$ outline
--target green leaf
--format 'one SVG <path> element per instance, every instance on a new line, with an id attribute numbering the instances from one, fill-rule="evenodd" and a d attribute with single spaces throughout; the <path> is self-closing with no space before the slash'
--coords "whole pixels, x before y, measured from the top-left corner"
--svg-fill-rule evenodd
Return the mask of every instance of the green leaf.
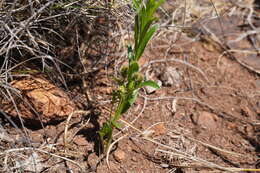
<path id="1" fill-rule="evenodd" d="M 123 125 L 115 121 L 113 121 L 111 122 L 113 126 L 117 128 L 121 128 L 122 126 Z"/>
<path id="2" fill-rule="evenodd" d="M 142 37 L 143 39 L 147 33 L 149 30 L 149 29 L 152 25 L 152 24 L 157 18 L 154 17 L 154 18 L 147 19 L 145 23 L 143 30 L 142 28 L 142 33 L 140 35 L 140 40 L 139 40 L 140 42 Z"/>
<path id="3" fill-rule="evenodd" d="M 122 104 L 122 108 L 120 114 L 122 114 L 128 111 L 128 110 L 136 100 L 138 95 L 138 89 L 137 89 L 131 93 L 127 96 Z M 114 119 L 117 120 L 119 119 Z"/>
<path id="4" fill-rule="evenodd" d="M 103 145 L 103 149 L 107 150 L 112 141 L 113 128 L 120 128 L 121 124 L 117 123 L 117 120 L 121 117 L 123 113 L 127 112 L 137 99 L 139 89 L 144 86 L 149 86 L 155 88 L 160 88 L 156 82 L 148 80 L 149 81 L 145 81 L 142 75 L 138 73 L 139 71 L 139 66 L 138 61 L 142 55 L 148 43 L 158 28 L 158 26 L 152 24 L 158 19 L 153 15 L 159 7 L 165 0 L 133 0 L 133 7 L 136 12 L 134 30 L 134 48 L 129 44 L 127 53 L 129 64 L 128 62 L 128 66 L 121 69 L 121 74 L 120 78 L 114 78 L 118 85 L 118 90 L 113 92 L 112 102 L 118 101 L 118 104 L 114 114 L 109 121 L 107 121 L 99 131 L 99 135 Z"/>
<path id="5" fill-rule="evenodd" d="M 140 32 L 138 35 L 138 37 L 134 39 L 138 39 L 136 40 L 135 41 L 135 47 L 134 52 L 135 50 L 135 55 L 137 54 L 138 48 L 139 48 L 143 38 L 144 38 L 153 22 L 155 19 L 155 18 L 153 19 L 149 19 L 148 21 L 148 18 L 144 27 Z M 137 60 L 137 57 L 135 57 L 135 60 Z"/>
<path id="6" fill-rule="evenodd" d="M 134 6 L 136 10 L 137 13 L 135 17 L 135 28 L 134 26 L 135 36 L 134 34 L 135 42 L 134 48 L 135 56 L 135 60 L 139 60 L 143 53 L 145 48 L 152 37 L 154 33 L 157 29 L 158 27 L 155 25 L 151 27 L 152 24 L 157 18 L 153 16 L 156 11 L 165 0 L 147 0 L 145 4 L 142 3 L 142 0 L 134 0 Z"/>
<path id="7" fill-rule="evenodd" d="M 137 89 L 135 90 L 134 90 L 132 94 L 129 96 L 128 101 L 130 105 L 131 106 L 136 100 L 138 95 L 138 91 L 140 90 Z"/>
<path id="8" fill-rule="evenodd" d="M 144 50 L 147 45 L 149 41 L 152 37 L 155 32 L 158 29 L 158 25 L 153 25 L 155 26 L 152 26 L 149 30 L 145 35 L 146 36 L 142 39 L 141 43 L 139 43 L 135 57 L 136 60 L 138 61 L 142 55 L 144 51 Z"/>
<path id="9" fill-rule="evenodd" d="M 112 140 L 113 129 L 112 125 L 110 121 L 109 121 L 105 123 L 104 123 L 102 128 L 100 129 L 98 133 L 99 133 L 99 136 L 102 143 L 103 150 L 106 151 L 107 151 L 108 148 Z"/>
<path id="10" fill-rule="evenodd" d="M 126 112 L 127 112 L 127 111 L 130 107 L 131 106 L 129 102 L 126 100 L 122 103 L 122 108 L 120 114 L 122 114 Z M 116 117 L 115 121 L 116 120 L 117 120 L 121 117 Z"/>
<path id="11" fill-rule="evenodd" d="M 149 16 L 153 16 L 156 11 L 162 3 L 164 3 L 165 0 L 154 1 L 154 0 L 153 1 L 153 2 L 148 3 L 149 5 L 147 8 L 147 15 Z"/>
<path id="12" fill-rule="evenodd" d="M 156 89 L 159 89 L 160 87 L 155 81 L 149 80 L 148 81 L 144 81 L 141 85 L 141 87 L 148 86 L 152 87 Z"/>
<path id="13" fill-rule="evenodd" d="M 134 10 L 138 12 L 138 10 L 140 10 L 142 4 L 142 0 L 133 0 L 133 4 Z"/>
<path id="14" fill-rule="evenodd" d="M 139 41 L 140 35 L 141 30 L 140 32 L 140 30 L 141 26 L 140 28 L 140 21 L 138 20 L 140 20 L 138 15 L 136 15 L 135 18 L 134 35 L 135 41 L 135 45 L 134 50 L 135 48 L 135 54 L 137 50 L 137 47 Z"/>

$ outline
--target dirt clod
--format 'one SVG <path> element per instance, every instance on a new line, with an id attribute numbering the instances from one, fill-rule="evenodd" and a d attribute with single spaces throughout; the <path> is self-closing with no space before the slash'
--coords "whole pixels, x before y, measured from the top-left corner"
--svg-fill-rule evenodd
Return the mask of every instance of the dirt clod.
<path id="1" fill-rule="evenodd" d="M 156 125 L 152 128 L 154 130 L 154 134 L 155 136 L 164 135 L 165 134 L 167 129 L 166 128 L 164 124 L 165 123 L 160 123 Z"/>
<path id="2" fill-rule="evenodd" d="M 199 116 L 197 121 L 198 125 L 202 126 L 203 128 L 210 129 L 214 129 L 218 127 L 218 117 L 214 114 L 208 112 L 202 111 L 204 112 L 201 112 Z"/>
<path id="3" fill-rule="evenodd" d="M 80 146 L 85 146 L 89 144 L 89 143 L 86 139 L 86 138 L 82 136 L 78 136 L 74 139 L 74 143 L 75 143 Z"/>
<path id="4" fill-rule="evenodd" d="M 125 152 L 119 149 L 115 151 L 113 157 L 114 155 L 115 160 L 119 162 L 121 162 L 125 160 L 126 159 L 126 155 Z"/>

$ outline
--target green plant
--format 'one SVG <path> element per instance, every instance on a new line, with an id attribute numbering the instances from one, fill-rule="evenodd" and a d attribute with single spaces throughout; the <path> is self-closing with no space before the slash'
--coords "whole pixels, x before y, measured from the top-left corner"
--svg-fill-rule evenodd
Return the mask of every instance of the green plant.
<path id="1" fill-rule="evenodd" d="M 113 114 L 107 122 L 103 124 L 103 126 L 99 132 L 100 139 L 102 143 L 103 147 L 103 151 L 107 151 L 108 148 L 111 143 L 112 139 L 113 130 L 116 128 L 120 128 L 120 124 L 117 122 L 120 118 L 131 106 L 135 101 L 137 97 L 140 88 L 147 86 L 156 88 L 160 88 L 156 82 L 150 80 L 146 80 L 143 76 L 139 71 L 139 66 L 138 61 L 141 57 L 149 41 L 152 37 L 158 28 L 158 25 L 153 23 L 158 19 L 153 15 L 159 7 L 165 0 L 147 0 L 145 4 L 142 0 L 133 0 L 133 5 L 136 12 L 134 30 L 134 41 L 135 39 L 134 50 L 130 44 L 128 47 L 128 65 L 122 67 L 120 73 L 120 77 L 115 79 L 116 83 L 117 81 L 118 89 L 113 92 L 113 103 L 118 102 L 117 106 Z"/>

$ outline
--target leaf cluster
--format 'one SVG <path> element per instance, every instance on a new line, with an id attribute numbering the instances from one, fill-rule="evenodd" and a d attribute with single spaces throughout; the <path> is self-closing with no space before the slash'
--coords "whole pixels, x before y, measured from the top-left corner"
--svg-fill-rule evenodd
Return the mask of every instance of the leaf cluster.
<path id="1" fill-rule="evenodd" d="M 145 86 L 149 86 L 157 89 L 160 88 L 156 82 L 150 80 L 146 80 L 143 76 L 139 71 L 140 70 L 139 66 L 138 61 L 141 57 L 147 44 L 154 34 L 158 27 L 157 25 L 153 24 L 157 19 L 153 16 L 155 12 L 164 1 L 165 0 L 147 0 L 145 5 L 142 0 L 133 0 L 134 8 L 137 13 L 135 17 L 134 36 L 135 41 L 134 50 L 130 44 L 128 47 L 128 65 L 121 68 L 120 73 L 120 77 L 115 79 L 116 83 L 117 81 L 118 89 L 113 94 L 113 101 L 118 100 L 119 102 L 113 115 L 103 126 L 99 133 L 101 141 L 103 144 L 103 149 L 107 150 L 112 140 L 113 128 L 120 128 L 120 124 L 116 122 L 120 119 L 121 115 L 128 111 L 128 110 L 133 104 L 135 102 L 138 95 L 139 89 Z"/>
<path id="2" fill-rule="evenodd" d="M 136 9 L 137 14 L 135 17 L 134 35 L 135 43 L 134 54 L 135 52 L 135 60 L 139 60 L 143 53 L 145 48 L 157 29 L 158 29 L 158 25 L 153 23 L 159 19 L 153 16 L 156 11 L 165 0 L 147 0 L 147 4 L 142 4 L 143 0 L 133 0 L 134 6 L 135 11 Z"/>

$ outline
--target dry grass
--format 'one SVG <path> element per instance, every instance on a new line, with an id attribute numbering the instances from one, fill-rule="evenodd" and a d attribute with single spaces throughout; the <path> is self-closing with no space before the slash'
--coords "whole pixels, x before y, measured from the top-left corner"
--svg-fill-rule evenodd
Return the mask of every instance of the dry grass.
<path id="1" fill-rule="evenodd" d="M 117 8 L 121 8 L 126 4 L 113 4 L 118 7 L 111 7 L 107 2 L 102 0 L 72 1 L 59 1 L 55 0 L 49 1 L 9 1 L 1 1 L 0 36 L 0 83 L 1 101 L 11 101 L 19 116 L 22 128 L 18 127 L 2 109 L 0 106 L 1 113 L 16 129 L 18 134 L 24 137 L 25 141 L 24 144 L 15 144 L 17 141 L 11 137 L 2 125 L 1 128 L 1 142 L 5 142 L 9 145 L 2 146 L 1 151 L 1 172 L 22 172 L 27 167 L 30 171 L 39 172 L 41 166 L 37 159 L 42 157 L 37 154 L 32 155 L 38 151 L 43 151 L 42 154 L 46 154 L 66 160 L 71 160 L 51 153 L 45 148 L 49 144 L 42 144 L 43 149 L 39 148 L 34 148 L 27 133 L 20 114 L 20 110 L 17 108 L 15 96 L 22 98 L 21 92 L 13 87 L 10 82 L 21 77 L 45 73 L 51 76 L 55 76 L 54 81 L 66 88 L 67 86 L 64 74 L 64 68 L 68 69 L 75 74 L 79 72 L 72 70 L 69 66 L 68 61 L 59 50 L 61 50 L 69 46 L 74 46 L 76 50 L 76 55 L 80 58 L 82 53 L 79 48 L 83 42 L 87 39 L 89 33 L 92 34 L 93 30 L 97 29 L 95 24 L 100 16 L 109 19 L 113 19 L 117 21 L 118 15 Z M 18 162 L 30 164 L 30 159 L 35 157 L 35 163 L 33 167 L 26 165 L 18 164 Z M 100 32 L 107 30 L 109 26 L 105 25 L 105 28 L 99 28 Z M 85 67 L 81 66 L 82 70 Z"/>

